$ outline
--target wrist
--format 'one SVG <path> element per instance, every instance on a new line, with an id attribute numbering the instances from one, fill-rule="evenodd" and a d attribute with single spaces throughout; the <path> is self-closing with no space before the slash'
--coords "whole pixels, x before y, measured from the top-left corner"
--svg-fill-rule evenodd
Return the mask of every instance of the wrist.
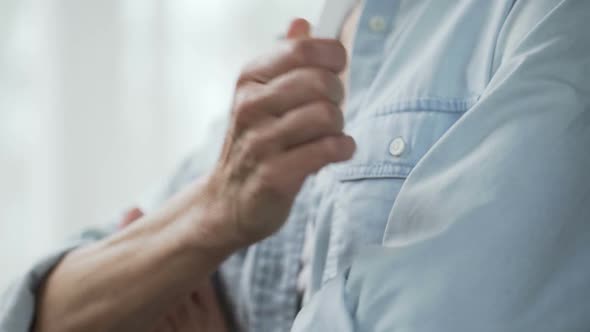
<path id="1" fill-rule="evenodd" d="M 229 256 L 247 245 L 239 237 L 231 228 L 227 211 L 221 208 L 222 204 L 206 188 L 204 184 L 194 184 L 171 200 L 163 212 L 163 216 L 159 217 L 167 224 L 167 235 L 161 235 L 167 243 L 172 242 L 176 244 L 176 249 L 183 255 L 191 255 L 201 266 L 204 262 L 208 265 L 215 265 L 213 271 Z"/>
<path id="2" fill-rule="evenodd" d="M 205 257 L 209 260 L 221 263 L 232 254 L 242 248 L 242 245 L 229 233 L 227 227 L 223 226 L 224 217 L 206 207 L 200 206 L 193 206 L 177 219 L 175 226 L 181 250 L 191 253 L 196 256 L 201 256 Z"/>

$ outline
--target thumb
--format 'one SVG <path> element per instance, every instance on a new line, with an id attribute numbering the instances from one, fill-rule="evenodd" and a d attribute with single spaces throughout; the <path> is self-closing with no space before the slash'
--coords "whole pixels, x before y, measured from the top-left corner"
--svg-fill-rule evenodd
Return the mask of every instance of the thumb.
<path id="1" fill-rule="evenodd" d="M 124 216 L 119 225 L 119 228 L 122 229 L 126 227 L 138 219 L 139 219 L 144 216 L 144 213 L 138 208 L 134 208 L 130 210 L 124 215 Z"/>
<path id="2" fill-rule="evenodd" d="M 289 28 L 287 35 L 287 39 L 309 38 L 311 34 L 311 28 L 310 24 L 307 20 L 299 18 L 292 21 Z"/>

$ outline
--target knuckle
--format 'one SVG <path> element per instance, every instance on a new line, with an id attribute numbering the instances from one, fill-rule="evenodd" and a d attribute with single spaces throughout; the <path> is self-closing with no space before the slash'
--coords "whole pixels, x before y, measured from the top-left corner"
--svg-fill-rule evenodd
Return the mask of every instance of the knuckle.
<path id="1" fill-rule="evenodd" d="M 238 76 L 235 85 L 238 89 L 242 87 L 248 83 L 250 79 L 250 76 L 246 69 L 243 69 Z"/>
<path id="2" fill-rule="evenodd" d="M 262 130 L 247 130 L 240 139 L 241 151 L 243 161 L 250 164 L 255 163 L 257 164 L 261 162 L 277 152 L 279 148 L 269 131 Z"/>
<path id="3" fill-rule="evenodd" d="M 258 140 L 254 134 L 246 132 L 240 139 L 235 160 L 239 168 L 248 173 L 249 173 L 256 169 L 260 162 L 261 156 L 261 152 Z"/>
<path id="4" fill-rule="evenodd" d="M 248 84 L 252 79 L 252 75 L 253 69 L 252 69 L 255 65 L 254 61 L 249 63 L 243 66 L 238 76 L 236 83 L 236 87 L 239 88 L 243 86 Z"/>
<path id="5" fill-rule="evenodd" d="M 261 165 L 258 169 L 256 176 L 257 189 L 262 192 L 275 196 L 279 196 L 283 194 L 283 190 L 282 188 L 280 179 L 277 175 L 277 171 L 271 167 L 267 165 Z"/>
<path id="6" fill-rule="evenodd" d="M 332 103 L 327 101 L 321 101 L 317 103 L 317 111 L 316 113 L 318 117 L 317 122 L 320 125 L 325 128 L 335 128 L 340 131 L 342 124 L 342 113 L 338 107 Z"/>
<path id="7" fill-rule="evenodd" d="M 252 132 L 247 132 L 242 138 L 242 148 L 244 156 L 249 159 L 254 158 L 252 159 L 257 159 L 260 150 L 262 145 L 262 140 L 259 134 Z"/>
<path id="8" fill-rule="evenodd" d="M 257 96 L 250 91 L 246 91 L 242 90 L 237 92 L 235 97 L 233 110 L 235 119 L 239 126 L 240 125 L 248 126 L 254 119 L 254 114 L 259 107 L 259 102 Z"/>

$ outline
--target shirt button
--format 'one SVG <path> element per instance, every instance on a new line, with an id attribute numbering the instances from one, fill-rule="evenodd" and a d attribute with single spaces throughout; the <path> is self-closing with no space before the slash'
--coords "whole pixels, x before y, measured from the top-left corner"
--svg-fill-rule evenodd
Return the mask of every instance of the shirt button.
<path id="1" fill-rule="evenodd" d="M 398 137 L 393 140 L 390 145 L 389 150 L 390 154 L 395 157 L 399 157 L 405 152 L 406 148 L 406 144 L 402 137 Z"/>
<path id="2" fill-rule="evenodd" d="M 373 16 L 369 21 L 369 25 L 370 29 L 374 32 L 383 32 L 386 28 L 386 22 L 384 17 L 382 16 Z"/>

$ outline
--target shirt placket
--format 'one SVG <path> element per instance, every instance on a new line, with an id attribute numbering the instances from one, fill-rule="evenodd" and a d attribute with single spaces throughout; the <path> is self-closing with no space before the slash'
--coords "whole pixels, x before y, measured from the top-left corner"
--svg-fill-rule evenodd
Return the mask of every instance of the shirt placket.
<path id="1" fill-rule="evenodd" d="M 363 10 L 358 23 L 355 39 L 353 46 L 350 73 L 350 96 L 347 102 L 349 106 L 345 114 L 348 127 L 362 111 L 365 98 L 369 95 L 369 91 L 384 61 L 386 41 L 393 28 L 393 20 L 399 1 L 388 1 L 366 0 L 364 4 Z M 339 224 L 338 211 L 334 210 L 332 214 L 332 220 L 320 222 L 321 227 L 329 227 L 329 231 L 318 229 L 319 234 L 329 234 L 325 239 L 329 241 L 328 250 L 321 279 L 322 284 L 333 278 L 341 270 L 338 262 L 343 250 L 343 242 L 346 236 L 352 235 L 343 233 L 343 227 Z M 337 194 L 332 196 L 334 201 L 338 199 Z"/>
<path id="2" fill-rule="evenodd" d="M 351 121 L 361 112 L 366 99 L 370 96 L 369 92 L 378 73 L 385 59 L 386 41 L 393 28 L 394 15 L 397 11 L 399 4 L 399 0 L 366 0 L 363 4 L 363 9 L 361 15 L 357 24 L 357 28 L 351 54 L 349 81 L 349 95 L 347 101 L 347 110 L 345 114 L 347 122 Z"/>

